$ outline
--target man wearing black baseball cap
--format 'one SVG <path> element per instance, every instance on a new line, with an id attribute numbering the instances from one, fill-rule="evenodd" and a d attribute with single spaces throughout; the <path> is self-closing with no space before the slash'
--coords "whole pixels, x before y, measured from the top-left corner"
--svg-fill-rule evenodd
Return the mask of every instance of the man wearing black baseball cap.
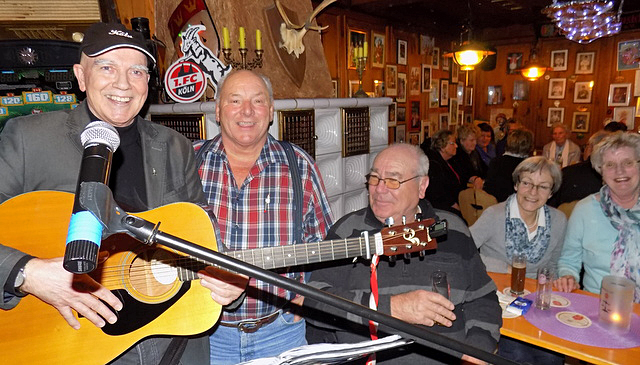
<path id="1" fill-rule="evenodd" d="M 14 118 L 7 122 L 0 136 L 0 203 L 19 194 L 37 190 L 75 191 L 83 153 L 80 135 L 89 122 L 100 120 L 113 125 L 120 136 L 120 146 L 113 155 L 109 185 L 118 204 L 128 212 L 144 211 L 175 202 L 205 203 L 202 187 L 195 165 L 192 145 L 184 136 L 173 130 L 146 120 L 138 115 L 147 98 L 149 75 L 148 70 L 155 62 L 154 56 L 147 48 L 142 35 L 119 24 L 96 23 L 89 27 L 82 42 L 80 62 L 73 67 L 81 91 L 86 91 L 86 99 L 74 109 L 70 109 Z M 87 275 L 73 275 L 62 268 L 62 258 L 44 259 L 33 257 L 9 246 L 11 242 L 1 242 L 0 247 L 0 285 L 4 285 L 4 301 L 0 301 L 0 309 L 10 309 L 19 304 L 21 297 L 30 294 L 55 307 L 69 324 L 76 329 L 93 324 L 99 327 L 116 321 L 117 317 L 107 305 L 118 310 L 123 306 L 117 297 Z M 142 340 L 115 360 L 114 364 L 159 364 L 172 339 L 167 337 Z M 222 305 L 229 304 L 241 294 L 247 278 L 227 275 L 212 290 L 212 296 Z M 96 355 L 101 353 L 101 348 L 95 348 Z M 206 352 L 202 360 L 209 362 Z M 78 319 L 72 310 L 80 314 Z"/>

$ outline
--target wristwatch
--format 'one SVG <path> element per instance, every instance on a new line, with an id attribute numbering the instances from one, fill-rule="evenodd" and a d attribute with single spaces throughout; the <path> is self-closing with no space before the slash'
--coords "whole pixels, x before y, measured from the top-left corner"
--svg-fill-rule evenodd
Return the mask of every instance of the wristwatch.
<path id="1" fill-rule="evenodd" d="M 24 283 L 26 276 L 24 271 L 26 265 L 20 268 L 16 276 L 14 284 L 14 291 L 17 293 L 26 295 L 26 293 L 22 292 L 20 289 L 21 287 Z"/>

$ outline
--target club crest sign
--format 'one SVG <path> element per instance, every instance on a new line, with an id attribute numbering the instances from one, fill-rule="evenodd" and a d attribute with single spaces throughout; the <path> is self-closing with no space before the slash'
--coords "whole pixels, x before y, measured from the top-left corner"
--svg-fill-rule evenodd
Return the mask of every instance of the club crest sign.
<path id="1" fill-rule="evenodd" d="M 179 60 L 168 68 L 165 74 L 165 86 L 167 94 L 175 101 L 181 103 L 189 103 L 199 100 L 205 92 L 207 84 L 205 74 L 199 66 L 192 62 L 183 60 Z"/>
<path id="2" fill-rule="evenodd" d="M 213 53 L 210 49 L 205 46 L 199 36 L 199 32 L 203 31 L 207 28 L 201 24 L 191 26 L 182 32 L 182 40 L 181 49 L 183 56 L 170 66 L 165 75 L 165 88 L 168 95 L 175 101 L 181 103 L 188 103 L 196 101 L 202 97 L 209 83 L 216 93 L 218 83 L 226 73 L 231 72 L 231 66 L 223 64 Z"/>

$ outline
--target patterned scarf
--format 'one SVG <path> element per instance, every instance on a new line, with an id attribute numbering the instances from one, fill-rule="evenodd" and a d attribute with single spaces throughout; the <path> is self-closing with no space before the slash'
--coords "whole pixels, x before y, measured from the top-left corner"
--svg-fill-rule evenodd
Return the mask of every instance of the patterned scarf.
<path id="1" fill-rule="evenodd" d="M 611 198 L 610 188 L 605 184 L 600 190 L 600 205 L 605 215 L 610 221 L 613 227 L 619 231 L 616 242 L 614 242 L 610 266 L 610 273 L 613 275 L 622 276 L 628 278 L 636 283 L 634 301 L 640 304 L 640 198 L 630 210 L 622 208 L 613 202 Z"/>
<path id="2" fill-rule="evenodd" d="M 513 200 L 516 199 L 516 194 L 512 194 L 506 201 L 505 222 L 505 233 L 506 253 L 508 261 L 511 262 L 514 253 L 522 253 L 526 254 L 528 263 L 536 264 L 541 260 L 549 246 L 551 221 L 549 208 L 545 205 L 541 208 L 544 212 L 545 226 L 538 225 L 536 234 L 533 239 L 529 242 L 529 236 L 527 227 L 523 220 L 517 217 L 511 217 L 511 205 Z"/>

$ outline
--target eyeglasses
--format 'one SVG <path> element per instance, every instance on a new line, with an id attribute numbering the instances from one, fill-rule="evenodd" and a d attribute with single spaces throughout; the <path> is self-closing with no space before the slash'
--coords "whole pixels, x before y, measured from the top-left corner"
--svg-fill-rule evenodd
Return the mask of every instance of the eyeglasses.
<path id="1" fill-rule="evenodd" d="M 552 186 L 546 185 L 536 185 L 529 181 L 523 180 L 519 183 L 523 189 L 528 190 L 533 190 L 534 188 L 539 192 L 543 192 L 548 193 L 552 190 Z"/>
<path id="2" fill-rule="evenodd" d="M 385 178 L 383 179 L 378 176 L 368 174 L 365 176 L 367 180 L 367 184 L 372 186 L 376 186 L 381 182 L 379 181 L 384 181 L 385 186 L 389 189 L 398 189 L 404 183 L 414 179 L 420 177 L 420 175 L 415 176 L 411 178 L 402 181 L 392 178 Z"/>
<path id="3" fill-rule="evenodd" d="M 610 171 L 614 171 L 618 169 L 618 166 L 622 167 L 622 169 L 629 169 L 635 166 L 636 163 L 640 163 L 640 160 L 635 161 L 633 160 L 625 160 L 618 164 L 614 162 L 607 162 L 602 165 L 602 169 L 605 170 Z"/>
<path id="4" fill-rule="evenodd" d="M 450 145 L 457 145 L 457 143 L 456 142 L 448 141 L 447 144 Z"/>

